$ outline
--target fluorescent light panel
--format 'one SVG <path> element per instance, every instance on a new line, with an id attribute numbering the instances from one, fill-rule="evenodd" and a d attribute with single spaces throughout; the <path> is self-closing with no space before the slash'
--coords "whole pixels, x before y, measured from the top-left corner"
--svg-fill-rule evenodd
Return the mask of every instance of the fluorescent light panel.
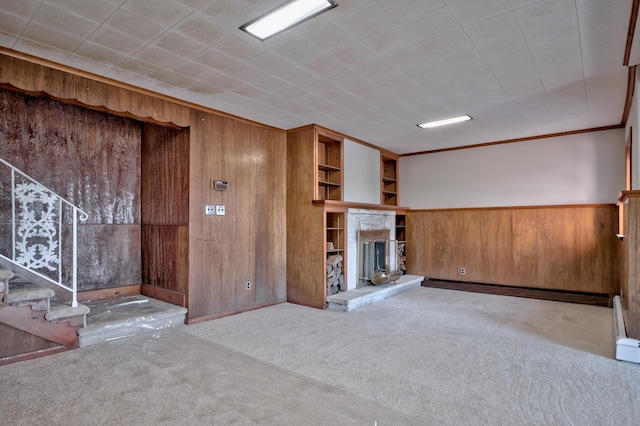
<path id="1" fill-rule="evenodd" d="M 447 119 L 429 122 L 418 124 L 419 127 L 423 128 L 430 128 L 447 125 L 465 121 L 471 120 L 471 116 L 465 115 L 463 116 L 455 117 Z"/>
<path id="2" fill-rule="evenodd" d="M 294 0 L 285 3 L 257 18 L 238 28 L 250 34 L 263 41 L 283 31 L 309 19 L 337 6 L 336 2 L 332 0 Z"/>

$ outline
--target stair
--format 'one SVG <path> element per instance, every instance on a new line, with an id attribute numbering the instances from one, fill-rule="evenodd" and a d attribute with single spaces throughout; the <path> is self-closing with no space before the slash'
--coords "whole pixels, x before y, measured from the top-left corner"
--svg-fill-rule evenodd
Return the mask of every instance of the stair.
<path id="1" fill-rule="evenodd" d="M 88 301 L 75 307 L 70 306 L 70 302 L 60 300 L 53 290 L 15 276 L 12 271 L 0 268 L 0 325 L 12 327 L 11 336 L 18 335 L 16 341 L 27 340 L 26 334 L 44 339 L 38 346 L 43 347 L 52 342 L 58 345 L 44 350 L 36 350 L 32 353 L 21 353 L 16 357 L 16 348 L 0 347 L 0 365 L 11 362 L 45 355 L 57 351 L 75 348 L 150 332 L 154 332 L 183 323 L 188 309 L 140 295 L 122 297 L 113 299 Z M 3 349 L 13 355 L 9 357 L 3 355 Z M 19 330 L 25 333 L 19 335 Z"/>
<path id="2" fill-rule="evenodd" d="M 77 331 L 86 324 L 86 316 L 89 312 L 89 307 L 82 305 L 73 308 L 69 303 L 58 299 L 53 290 L 37 284 L 32 283 L 14 275 L 12 271 L 0 268 L 0 323 L 11 328 L 14 342 L 4 342 L 3 351 L 0 355 L 0 364 L 46 355 L 52 352 L 75 348 L 79 346 Z M 40 343 L 34 347 L 35 336 Z"/>

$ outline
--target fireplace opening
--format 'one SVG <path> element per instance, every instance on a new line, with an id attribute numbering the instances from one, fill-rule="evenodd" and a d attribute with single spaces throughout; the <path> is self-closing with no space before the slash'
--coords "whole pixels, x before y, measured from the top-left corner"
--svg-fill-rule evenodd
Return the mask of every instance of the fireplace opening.
<path id="1" fill-rule="evenodd" d="M 357 287 L 361 287 L 372 284 L 377 285 L 386 283 L 397 280 L 401 276 L 401 272 L 398 267 L 398 255 L 397 242 L 388 238 L 390 233 L 388 229 L 378 231 L 359 231 L 359 274 Z"/>

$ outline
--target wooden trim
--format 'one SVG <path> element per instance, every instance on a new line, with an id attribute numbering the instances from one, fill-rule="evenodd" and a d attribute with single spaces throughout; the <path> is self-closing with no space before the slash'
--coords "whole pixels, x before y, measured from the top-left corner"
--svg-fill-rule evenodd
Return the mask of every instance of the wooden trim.
<path id="1" fill-rule="evenodd" d="M 640 0 L 633 0 L 629 24 L 624 56 L 623 63 L 624 67 L 629 65 L 631 51 L 634 37 L 636 24 L 638 15 L 638 11 L 640 3 Z"/>
<path id="2" fill-rule="evenodd" d="M 633 98 L 635 91 L 636 67 L 635 65 L 628 68 L 628 75 L 627 90 L 623 115 L 621 119 L 621 126 L 623 127 L 626 125 L 630 112 L 632 105 Z"/>
<path id="3" fill-rule="evenodd" d="M 35 351 L 19 354 L 3 357 L 0 358 L 0 366 L 6 365 L 17 362 L 29 360 L 42 357 L 59 353 L 71 350 L 76 348 L 70 348 L 63 346 L 55 346 L 52 347 Z"/>
<path id="4" fill-rule="evenodd" d="M 236 120 L 263 128 L 280 132 L 286 132 L 282 129 L 278 128 L 221 111 L 176 98 L 106 77 L 95 74 L 34 56 L 26 53 L 20 52 L 0 46 L 0 54 L 26 61 L 77 76 L 89 79 L 116 87 L 134 92 L 197 110 Z M 123 114 L 109 110 L 107 111 L 121 116 Z M 144 122 L 144 117 L 139 118 Z M 67 102 L 70 100 L 63 100 Z"/>
<path id="5" fill-rule="evenodd" d="M 110 288 L 95 290 L 83 291 L 78 293 L 78 301 L 83 302 L 93 300 L 98 300 L 109 299 L 126 296 L 136 295 L 140 295 L 140 284 Z"/>
<path id="6" fill-rule="evenodd" d="M 350 208 L 362 209 L 379 210 L 394 211 L 401 212 L 405 212 L 410 209 L 407 207 L 395 206 L 376 204 L 372 204 L 349 202 L 330 200 L 313 200 L 312 204 L 317 207 L 322 207 L 326 210 L 331 209 L 335 209 L 344 210 Z"/>
<path id="7" fill-rule="evenodd" d="M 541 289 L 525 287 L 518 287 L 495 284 L 476 283 L 441 280 L 433 280 L 425 279 L 422 284 L 422 287 L 426 287 L 488 294 L 545 300 L 569 303 L 575 303 L 607 307 L 611 308 L 613 304 L 613 295 L 560 290 Z"/>
<path id="8" fill-rule="evenodd" d="M 633 189 L 632 184 L 633 176 L 632 178 L 633 164 L 633 151 L 632 147 L 633 143 L 633 128 L 634 127 L 630 126 L 628 135 L 625 147 L 625 190 L 629 191 Z"/>
<path id="9" fill-rule="evenodd" d="M 619 201 L 623 202 L 627 199 L 634 197 L 640 197 L 640 190 L 631 190 L 629 191 L 621 191 L 618 197 Z"/>
<path id="10" fill-rule="evenodd" d="M 498 210 L 508 210 L 531 209 L 567 208 L 603 207 L 608 206 L 615 206 L 617 203 L 603 203 L 597 204 L 580 204 L 558 205 L 542 205 L 520 206 L 505 206 L 483 207 L 472 207 L 450 208 L 415 209 L 411 209 L 411 212 L 417 213 L 422 212 L 432 212 L 455 211 L 475 211 Z M 636 191 L 640 194 L 640 191 Z"/>
<path id="11" fill-rule="evenodd" d="M 185 294 L 177 291 L 166 289 L 145 284 L 142 284 L 140 290 L 140 294 L 169 303 L 183 307 L 187 307 L 186 303 Z"/>
<path id="12" fill-rule="evenodd" d="M 541 135 L 519 138 L 483 143 L 461 146 L 424 151 L 410 153 L 400 154 L 399 157 L 406 157 L 419 155 L 432 154 L 451 151 L 485 147 L 489 146 L 522 142 L 563 136 L 609 130 L 618 129 L 625 127 L 621 124 L 614 125 L 578 130 Z"/>
<path id="13" fill-rule="evenodd" d="M 192 319 L 188 319 L 185 323 L 189 325 L 195 324 L 216 319 L 245 312 L 247 312 L 263 308 L 280 304 L 288 302 L 285 300 L 279 300 L 274 302 L 253 306 L 243 309 L 235 311 L 232 311 L 215 314 L 205 316 Z"/>

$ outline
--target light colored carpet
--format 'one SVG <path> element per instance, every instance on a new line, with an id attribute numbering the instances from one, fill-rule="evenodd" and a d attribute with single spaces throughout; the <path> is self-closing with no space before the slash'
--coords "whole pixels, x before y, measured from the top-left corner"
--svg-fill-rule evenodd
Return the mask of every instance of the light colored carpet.
<path id="1" fill-rule="evenodd" d="M 640 365 L 614 360 L 613 313 L 609 308 L 427 288 L 419 288 L 349 313 L 324 311 L 288 304 L 283 304 L 203 323 L 92 346 L 49 357 L 0 367 L 0 423 L 5 424 L 72 424 L 351 425 L 513 425 L 517 424 L 636 425 L 640 416 Z"/>

